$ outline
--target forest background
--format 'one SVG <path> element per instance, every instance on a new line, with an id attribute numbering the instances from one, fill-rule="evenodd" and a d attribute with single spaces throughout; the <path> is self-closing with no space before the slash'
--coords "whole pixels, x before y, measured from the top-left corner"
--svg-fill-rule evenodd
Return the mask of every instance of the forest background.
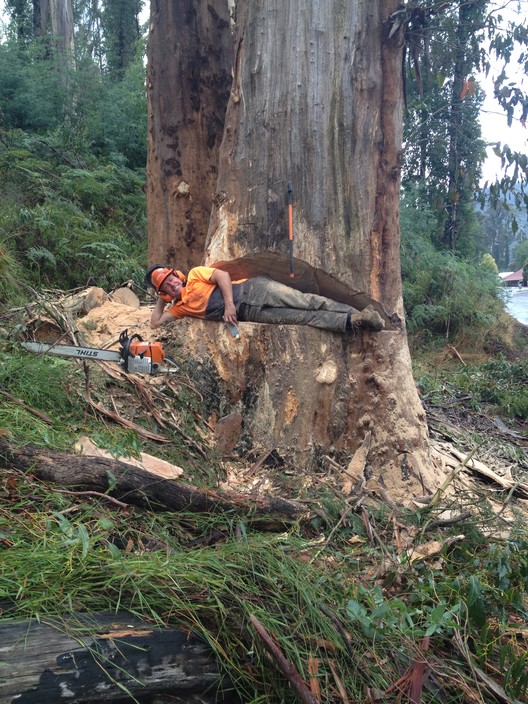
<path id="1" fill-rule="evenodd" d="M 1 386 L 64 423 L 51 429 L 6 403 L 0 410 L 0 425 L 17 441 L 66 450 L 87 416 L 63 397 L 64 363 L 22 359 L 14 338 L 22 326 L 23 305 L 40 295 L 97 285 L 109 290 L 128 282 L 143 297 L 143 276 L 147 261 L 145 183 L 147 104 L 145 89 L 146 7 L 141 0 L 74 0 L 71 14 L 52 18 L 56 32 L 38 14 L 39 2 L 6 0 L 6 22 L 0 45 L 0 317 L 3 339 Z M 509 147 L 506 128 L 491 147 L 503 167 L 496 181 L 482 182 L 487 147 L 479 124 L 484 97 L 479 76 L 495 74 L 494 97 L 507 122 L 526 123 L 528 100 L 517 77 L 528 71 L 526 12 L 513 15 L 482 1 L 430 2 L 403 3 L 406 26 L 404 151 L 401 194 L 402 264 L 406 318 L 418 384 L 427 403 L 466 400 L 473 411 L 488 404 L 514 425 L 528 419 L 527 367 L 522 336 L 516 340 L 504 315 L 504 292 L 497 272 L 522 268 L 528 260 L 527 154 Z M 438 569 L 411 568 L 407 582 L 399 571 L 390 577 L 405 596 L 391 599 L 377 587 L 371 593 L 360 584 L 347 592 L 347 618 L 363 636 L 358 648 L 370 648 L 376 655 L 362 662 L 370 685 L 388 687 L 401 670 L 379 665 L 378 655 L 388 658 L 394 644 L 412 660 L 418 638 L 439 638 L 439 652 L 448 659 L 448 640 L 457 629 L 468 635 L 481 665 L 498 668 L 507 696 L 523 698 L 528 690 L 527 653 L 502 636 L 511 629 L 511 614 L 525 616 L 528 569 L 525 532 L 505 544 L 492 542 L 473 525 L 472 544 Z M 96 547 L 102 533 L 123 528 L 116 516 L 77 508 L 76 519 L 62 515 L 65 497 L 41 497 L 42 512 L 55 510 L 56 523 L 46 518 L 45 543 L 34 549 L 26 535 L 0 535 L 1 545 L 16 544 L 19 557 L 8 551 L 14 574 L 28 573 L 17 595 L 16 615 L 115 605 L 112 584 L 90 594 L 84 588 L 106 563 Z M 277 611 L 304 609 L 307 642 L 319 608 L 306 609 L 321 591 L 321 578 L 311 560 L 304 573 L 289 554 L 277 556 L 266 540 L 252 536 L 248 544 L 260 571 L 258 580 L 270 600 L 280 574 L 283 601 L 291 595 L 291 605 L 277 605 Z M 120 604 L 153 617 L 179 610 L 179 617 L 194 628 L 206 632 L 193 604 L 164 601 L 175 574 L 142 552 L 136 568 L 152 571 L 138 587 L 118 586 Z M 229 554 L 233 591 L 224 591 L 222 553 L 201 554 L 192 568 L 197 583 L 213 583 L 218 590 L 203 607 L 227 622 L 228 604 L 251 602 L 244 591 L 253 575 L 240 543 Z M 330 497 L 324 519 L 334 518 L 331 534 L 344 554 L 356 538 L 369 542 L 364 516 L 339 515 L 336 496 Z M 152 533 L 170 543 L 176 530 L 157 519 L 126 515 L 122 524 L 130 540 Z M 136 454 L 143 446 L 135 432 L 119 433 L 99 426 L 92 435 L 116 454 Z M 253 661 L 247 672 L 234 663 L 240 688 L 253 688 L 254 701 L 274 701 L 261 694 L 277 686 L 266 673 L 258 680 Z M 324 563 L 323 592 L 340 604 L 342 575 Z M 76 554 L 77 570 L 60 574 L 60 593 L 52 591 L 51 562 Z M 31 515 L 35 517 L 34 498 L 43 489 L 17 484 L 17 509 L 32 504 Z M 393 528 L 393 519 L 379 513 L 376 527 L 383 538 Z M 436 364 L 446 349 L 460 366 L 445 371 Z M 211 642 L 226 651 L 224 625 L 219 625 Z M 363 558 L 379 563 L 387 550 L 383 544 Z M 188 519 L 181 533 L 199 532 Z M 179 578 L 182 585 L 191 573 L 188 563 Z M 219 527 L 211 517 L 203 534 Z M 6 485 L 6 498 L 11 501 L 14 484 Z M 381 636 L 379 651 L 374 646 L 374 630 Z M 471 367 L 461 359 L 485 360 Z M 197 472 L 196 457 L 185 468 Z M 527 3 L 506 3 L 513 11 Z M 14 599 L 11 584 L 2 595 Z M 113 543 L 107 551 L 118 563 Z M 422 539 L 427 528 L 418 522 Z M 350 690 L 359 685 L 344 679 Z"/>
<path id="2" fill-rule="evenodd" d="M 58 41 L 39 27 L 33 11 L 39 3 L 7 1 L 0 55 L 0 92 L 2 201 L 0 205 L 0 284 L 3 301 L 16 301 L 21 291 L 19 280 L 36 287 L 43 285 L 65 289 L 94 283 L 108 289 L 130 279 L 141 289 L 146 257 L 146 209 L 143 185 L 145 181 L 147 110 L 145 89 L 146 9 L 143 2 L 74 2 L 66 39 Z M 408 329 L 424 338 L 457 334 L 463 326 L 490 326 L 503 302 L 496 278 L 482 273 L 483 262 L 501 271 L 519 269 L 528 257 L 526 199 L 523 189 L 527 171 L 526 154 L 508 147 L 508 129 L 498 128 L 496 143 L 483 142 L 480 117 L 485 97 L 481 77 L 494 76 L 494 101 L 509 123 L 525 123 L 527 106 L 520 79 L 526 67 L 526 30 L 516 2 L 507 3 L 508 9 L 496 9 L 491 2 L 455 3 L 438 13 L 434 3 L 409 3 L 405 70 L 406 100 L 401 212 L 403 278 Z M 490 147 L 503 170 L 493 183 L 481 178 Z"/>

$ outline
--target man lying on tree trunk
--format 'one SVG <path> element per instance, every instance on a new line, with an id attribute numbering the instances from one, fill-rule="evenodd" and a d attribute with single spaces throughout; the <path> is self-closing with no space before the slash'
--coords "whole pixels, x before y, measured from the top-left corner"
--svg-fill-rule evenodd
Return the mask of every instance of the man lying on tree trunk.
<path id="1" fill-rule="evenodd" d="M 307 325 L 336 332 L 356 331 L 362 329 L 378 332 L 384 329 L 384 321 L 377 311 L 370 305 L 360 311 L 350 306 L 316 294 L 302 292 L 263 276 L 259 276 L 232 281 L 230 274 L 220 269 L 202 266 L 191 269 L 187 277 L 180 271 L 167 266 L 155 265 L 148 270 L 146 276 L 147 285 L 154 288 L 159 295 L 150 320 L 152 329 L 184 317 L 193 317 L 209 320 L 224 321 L 231 325 L 236 325 L 237 321 L 298 325 Z"/>

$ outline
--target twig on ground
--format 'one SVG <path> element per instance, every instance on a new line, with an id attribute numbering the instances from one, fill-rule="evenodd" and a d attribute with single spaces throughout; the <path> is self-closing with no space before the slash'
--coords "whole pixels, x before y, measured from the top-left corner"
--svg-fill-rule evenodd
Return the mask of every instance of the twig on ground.
<path id="1" fill-rule="evenodd" d="M 118 414 L 108 410 L 96 402 L 92 399 L 89 384 L 89 372 L 87 363 L 83 362 L 85 374 L 85 397 L 90 406 L 101 414 L 110 418 L 119 424 L 136 431 L 140 437 L 158 442 L 168 443 L 170 440 L 164 436 L 149 431 L 123 417 Z"/>
<path id="2" fill-rule="evenodd" d="M 347 651 L 351 658 L 354 658 L 354 653 L 349 639 L 342 625 L 335 615 L 330 612 L 324 605 L 320 605 L 320 609 L 322 613 L 326 615 L 332 622 L 336 628 L 342 639 Z"/>
<path id="3" fill-rule="evenodd" d="M 472 517 L 472 513 L 468 511 L 460 514 L 451 518 L 445 519 L 441 519 L 428 523 L 425 528 L 423 532 L 429 531 L 437 528 L 441 528 L 453 525 L 459 523 L 468 519 Z"/>
<path id="4" fill-rule="evenodd" d="M 171 412 L 172 423 L 168 424 L 177 431 L 183 438 L 185 442 L 196 450 L 202 458 L 207 458 L 207 454 L 205 450 L 187 435 L 181 428 L 178 424 L 175 415 Z"/>
<path id="5" fill-rule="evenodd" d="M 456 467 L 453 470 L 444 482 L 441 487 L 439 487 L 431 499 L 427 507 L 429 509 L 435 507 L 439 502 L 442 496 L 456 477 L 466 466 L 478 449 L 476 448 L 467 454 L 463 461 Z"/>
<path id="6" fill-rule="evenodd" d="M 311 559 L 310 563 L 314 562 L 318 558 L 321 553 L 330 543 L 334 534 L 343 523 L 348 516 L 352 510 L 352 506 L 348 505 L 341 515 L 338 521 L 335 525 L 330 532 L 328 537 L 320 548 Z"/>
<path id="7" fill-rule="evenodd" d="M 1 388 L 0 389 L 0 393 L 14 403 L 25 409 L 25 410 L 39 418 L 48 424 L 53 424 L 54 421 L 47 415 L 29 406 L 22 401 Z"/>
<path id="8" fill-rule="evenodd" d="M 124 503 L 113 497 L 107 494 L 95 491 L 71 491 L 62 489 L 58 489 L 54 488 L 53 491 L 57 493 L 76 496 L 84 496 L 84 495 L 100 497 L 105 499 L 121 508 L 130 508 L 130 504 Z"/>
<path id="9" fill-rule="evenodd" d="M 303 704 L 318 704 L 317 700 L 303 680 L 294 666 L 285 657 L 282 653 L 279 647 L 260 622 L 254 615 L 250 615 L 250 620 L 265 647 L 271 655 L 282 673 L 288 680 L 298 695 Z"/>
<path id="10" fill-rule="evenodd" d="M 248 478 L 254 475 L 261 467 L 265 461 L 269 456 L 273 450 L 269 449 L 264 451 L 253 465 L 244 473 L 244 478 Z"/>

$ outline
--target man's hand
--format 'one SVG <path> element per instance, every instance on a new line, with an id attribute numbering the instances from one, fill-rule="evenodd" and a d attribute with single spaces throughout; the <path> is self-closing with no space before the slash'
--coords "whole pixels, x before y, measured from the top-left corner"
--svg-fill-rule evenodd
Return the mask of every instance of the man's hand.
<path id="1" fill-rule="evenodd" d="M 165 311 L 166 301 L 160 296 L 157 300 L 151 315 L 150 323 L 150 327 L 153 329 L 157 328 L 166 323 L 175 321 L 175 317 L 170 313 Z"/>
<path id="2" fill-rule="evenodd" d="M 237 322 L 237 317 L 236 310 L 233 299 L 233 292 L 231 278 L 228 273 L 216 268 L 214 272 L 211 276 L 210 281 L 218 286 L 224 299 L 224 319 L 226 323 L 235 325 Z"/>
<path id="3" fill-rule="evenodd" d="M 235 325 L 237 322 L 237 318 L 235 305 L 232 303 L 228 305 L 225 303 L 224 316 L 224 322 Z"/>

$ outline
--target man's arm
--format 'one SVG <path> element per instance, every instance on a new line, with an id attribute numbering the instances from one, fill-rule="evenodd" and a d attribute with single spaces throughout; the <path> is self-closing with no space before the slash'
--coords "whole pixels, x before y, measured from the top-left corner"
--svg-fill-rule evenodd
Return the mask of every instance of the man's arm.
<path id="1" fill-rule="evenodd" d="M 165 312 L 166 301 L 159 297 L 155 305 L 151 315 L 150 322 L 150 327 L 153 329 L 157 328 L 169 322 L 175 321 L 176 319 L 169 311 Z"/>
<path id="2" fill-rule="evenodd" d="M 233 292 L 231 278 L 228 273 L 216 268 L 214 272 L 211 276 L 210 281 L 218 286 L 222 294 L 224 301 L 224 321 L 231 324 L 237 324 L 237 319 L 236 310 L 233 299 Z"/>

